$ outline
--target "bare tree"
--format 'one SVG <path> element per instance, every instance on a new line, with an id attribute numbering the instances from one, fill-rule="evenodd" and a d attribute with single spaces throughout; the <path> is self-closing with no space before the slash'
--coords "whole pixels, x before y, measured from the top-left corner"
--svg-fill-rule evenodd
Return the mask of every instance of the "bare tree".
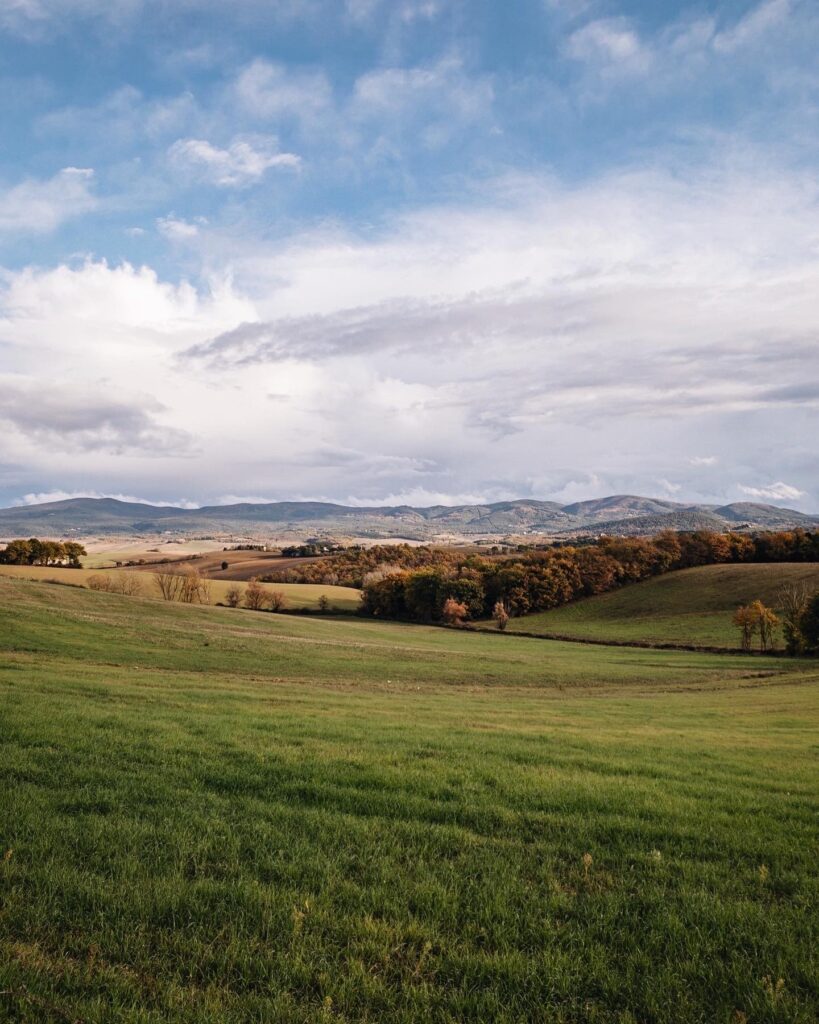
<path id="1" fill-rule="evenodd" d="M 177 574 L 165 571 L 158 571 L 153 574 L 154 582 L 163 600 L 168 601 L 175 601 L 180 599 L 180 595 L 184 584 L 184 578 Z"/>
<path id="2" fill-rule="evenodd" d="M 245 607 L 252 610 L 260 610 L 263 608 L 267 598 L 267 594 L 264 587 L 259 583 L 258 579 L 254 578 L 248 584 L 245 590 L 244 599 Z"/>
<path id="3" fill-rule="evenodd" d="M 243 596 L 243 589 L 234 583 L 226 592 L 226 602 L 228 606 L 234 608 L 238 607 L 242 600 Z"/>
<path id="4" fill-rule="evenodd" d="M 182 575 L 178 596 L 178 600 L 187 603 L 197 603 L 206 604 L 210 603 L 210 580 L 202 576 L 197 568 L 188 568 Z"/>
<path id="5" fill-rule="evenodd" d="M 135 596 L 142 593 L 142 580 L 140 574 L 129 572 L 119 572 L 112 580 L 112 590 L 117 593 L 128 596 Z"/>
<path id="6" fill-rule="evenodd" d="M 269 592 L 268 596 L 270 608 L 274 612 L 280 612 L 286 607 L 287 601 L 285 593 L 279 590 L 276 590 Z"/>

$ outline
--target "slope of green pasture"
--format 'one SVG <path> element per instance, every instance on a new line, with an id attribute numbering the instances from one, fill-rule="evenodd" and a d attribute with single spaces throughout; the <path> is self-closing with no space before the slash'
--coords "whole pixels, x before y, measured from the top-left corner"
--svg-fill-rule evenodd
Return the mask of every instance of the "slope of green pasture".
<path id="1" fill-rule="evenodd" d="M 554 1022 L 807 1024 L 817 1018 L 816 766 L 819 668 L 815 663 L 602 648 L 366 622 L 287 618 L 226 609 L 185 607 L 0 578 L 0 1019 L 21 1022 L 244 1024 L 248 1022 Z"/>
<path id="2" fill-rule="evenodd" d="M 737 607 L 758 598 L 776 609 L 778 590 L 787 582 L 804 581 L 813 589 L 819 590 L 819 564 L 716 565 L 677 571 L 605 594 L 581 600 L 553 610 L 510 620 L 508 629 L 597 640 L 659 642 L 734 648 L 740 647 L 739 634 L 731 619 Z"/>

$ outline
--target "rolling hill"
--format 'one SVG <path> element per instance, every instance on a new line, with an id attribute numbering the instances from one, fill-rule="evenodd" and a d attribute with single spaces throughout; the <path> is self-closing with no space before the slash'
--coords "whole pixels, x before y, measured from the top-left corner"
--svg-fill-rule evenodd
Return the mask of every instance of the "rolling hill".
<path id="1" fill-rule="evenodd" d="M 556 609 L 511 620 L 508 630 L 608 642 L 670 643 L 697 646 L 735 648 L 739 646 L 738 632 L 731 622 L 734 609 L 758 598 L 776 609 L 780 587 L 787 582 L 804 582 L 819 591 L 819 565 L 798 563 L 767 564 L 713 565 L 677 571 L 601 595 L 580 600 Z"/>
<path id="2" fill-rule="evenodd" d="M 178 605 L 0 578 L 0 1021 L 195 1024 L 374 1022 L 413 1024 L 557 1022 L 752 1022 L 806 1024 L 818 1019 L 815 974 L 817 664 L 803 660 L 615 649 L 360 620 L 323 620 Z"/>
<path id="3" fill-rule="evenodd" d="M 232 534 L 271 536 L 284 533 L 384 537 L 402 537 L 420 540 L 449 535 L 498 537 L 540 533 L 552 536 L 609 533 L 621 535 L 655 533 L 664 529 L 772 529 L 819 526 L 819 517 L 769 505 L 742 503 L 721 506 L 689 505 L 639 496 L 622 495 L 565 505 L 527 499 L 478 505 L 415 507 L 408 506 L 356 507 L 320 502 L 239 503 L 191 509 L 122 501 L 111 498 L 77 498 L 42 504 L 0 509 L 0 537 L 39 535 L 53 537 L 101 535 L 167 534 L 208 536 Z"/>

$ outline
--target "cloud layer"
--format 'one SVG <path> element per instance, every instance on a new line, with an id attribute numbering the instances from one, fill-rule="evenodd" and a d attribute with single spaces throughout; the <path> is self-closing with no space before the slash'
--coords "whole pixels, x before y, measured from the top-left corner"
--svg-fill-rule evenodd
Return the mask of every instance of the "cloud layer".
<path id="1" fill-rule="evenodd" d="M 499 19 L 497 5 L 448 0 L 244 1 L 229 10 L 209 0 L 167 6 L 155 0 L 15 0 L 0 11 L 0 42 L 8 97 L 8 140 L 0 165 L 0 504 L 29 495 L 80 490 L 214 501 L 228 495 L 329 498 L 357 502 L 536 496 L 571 500 L 625 490 L 704 501 L 760 500 L 819 511 L 819 346 L 819 80 L 815 68 L 819 21 L 815 5 L 797 0 L 663 7 L 535 0 L 521 4 L 514 26 Z M 54 58 L 74 45 L 97 73 L 87 82 Z"/>

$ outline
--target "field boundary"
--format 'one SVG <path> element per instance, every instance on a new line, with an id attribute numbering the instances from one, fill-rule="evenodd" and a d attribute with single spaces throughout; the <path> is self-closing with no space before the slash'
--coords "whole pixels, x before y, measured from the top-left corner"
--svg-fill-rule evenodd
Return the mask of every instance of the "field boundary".
<path id="1" fill-rule="evenodd" d="M 734 655 L 745 655 L 761 657 L 780 657 L 787 656 L 785 650 L 745 650 L 738 648 L 685 644 L 663 641 L 651 642 L 647 641 L 585 638 L 553 633 L 537 633 L 520 630 L 501 630 L 471 625 L 451 626 L 444 624 L 436 624 L 448 629 L 458 629 L 466 631 L 491 635 L 526 637 L 524 638 L 610 647 L 620 647 L 657 650 L 672 650 L 699 653 Z"/>

